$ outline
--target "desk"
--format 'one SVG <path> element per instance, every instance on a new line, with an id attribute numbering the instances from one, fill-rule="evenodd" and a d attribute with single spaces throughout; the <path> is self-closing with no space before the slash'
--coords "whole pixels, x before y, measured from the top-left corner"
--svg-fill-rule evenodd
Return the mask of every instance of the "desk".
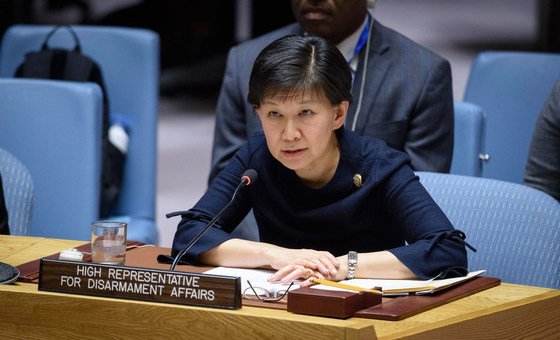
<path id="1" fill-rule="evenodd" d="M 560 332 L 560 291 L 536 287 L 508 284 L 498 286 L 399 321 L 389 321 L 354 318 L 342 320 L 293 314 L 282 310 L 247 307 L 234 311 L 116 299 L 54 293 L 39 291 L 36 284 L 17 283 L 10 285 L 0 285 L 0 337 L 43 338 L 76 338 L 80 337 L 103 338 L 109 334 L 113 337 L 164 338 L 213 338 L 250 339 L 271 338 L 310 339 L 381 339 L 403 337 L 458 338 L 480 339 L 521 337 L 532 336 L 538 338 L 557 337 Z M 0 236 L 0 261 L 16 265 L 72 247 L 77 246 L 85 242 L 30 237 Z"/>

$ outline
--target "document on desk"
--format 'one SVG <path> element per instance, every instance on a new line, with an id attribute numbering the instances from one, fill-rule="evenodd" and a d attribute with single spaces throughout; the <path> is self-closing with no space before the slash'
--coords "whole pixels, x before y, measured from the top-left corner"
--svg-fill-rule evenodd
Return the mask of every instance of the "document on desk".
<path id="1" fill-rule="evenodd" d="M 391 296 L 412 294 L 421 295 L 430 294 L 449 287 L 482 275 L 486 270 L 480 270 L 478 271 L 471 272 L 465 276 L 447 279 L 415 280 L 399 280 L 377 279 L 360 279 L 344 280 L 339 282 L 349 285 L 364 288 L 370 288 L 381 287 L 383 295 Z M 345 291 L 345 289 L 320 284 L 313 286 L 311 288 L 330 290 L 340 290 Z"/>
<path id="2" fill-rule="evenodd" d="M 289 285 L 285 284 L 269 282 L 268 278 L 277 271 L 273 270 L 259 269 L 231 268 L 233 267 L 219 267 L 206 271 L 205 274 L 229 276 L 240 277 L 242 286 L 241 289 L 244 294 L 254 295 L 250 290 L 249 284 L 246 282 L 250 280 L 252 287 L 263 289 L 273 295 L 286 290 Z M 299 288 L 301 281 L 295 281 L 293 285 L 290 287 L 290 291 Z"/>

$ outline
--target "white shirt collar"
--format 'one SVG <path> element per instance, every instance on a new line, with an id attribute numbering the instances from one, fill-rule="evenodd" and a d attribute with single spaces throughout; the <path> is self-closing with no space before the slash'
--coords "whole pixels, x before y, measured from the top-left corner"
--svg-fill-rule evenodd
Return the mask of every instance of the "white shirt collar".
<path id="1" fill-rule="evenodd" d="M 360 36 L 366 25 L 367 21 L 367 15 L 361 26 L 351 35 L 336 45 L 339 50 L 343 55 L 346 60 L 351 62 L 349 64 L 353 71 L 356 71 L 358 62 L 357 61 L 357 58 L 354 58 L 354 52 L 358 43 Z M 352 60 L 353 58 L 356 60 Z"/>

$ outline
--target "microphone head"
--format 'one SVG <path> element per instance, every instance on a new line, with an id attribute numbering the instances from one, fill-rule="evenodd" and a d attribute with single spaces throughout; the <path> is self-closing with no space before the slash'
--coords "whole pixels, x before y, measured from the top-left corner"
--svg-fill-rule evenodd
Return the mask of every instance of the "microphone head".
<path id="1" fill-rule="evenodd" d="M 247 169 L 243 174 L 241 178 L 241 180 L 246 182 L 246 184 L 244 185 L 248 186 L 252 184 L 257 180 L 258 176 L 257 172 L 253 169 Z"/>

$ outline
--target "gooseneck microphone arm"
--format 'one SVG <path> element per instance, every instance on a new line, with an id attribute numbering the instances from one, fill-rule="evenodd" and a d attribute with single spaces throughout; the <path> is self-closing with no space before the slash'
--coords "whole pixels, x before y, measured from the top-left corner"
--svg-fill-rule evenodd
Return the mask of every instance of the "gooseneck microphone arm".
<path id="1" fill-rule="evenodd" d="M 245 186 L 248 186 L 255 182 L 258 176 L 256 171 L 252 169 L 248 169 L 242 174 L 241 181 L 236 188 L 233 194 L 231 199 L 213 219 L 206 225 L 204 229 L 199 232 L 196 237 L 191 240 L 177 255 L 171 265 L 170 270 L 175 270 L 176 265 L 178 264 L 181 259 L 187 252 L 204 234 L 209 228 L 213 226 L 216 222 L 223 214 L 227 208 L 231 205 L 240 189 Z"/>

